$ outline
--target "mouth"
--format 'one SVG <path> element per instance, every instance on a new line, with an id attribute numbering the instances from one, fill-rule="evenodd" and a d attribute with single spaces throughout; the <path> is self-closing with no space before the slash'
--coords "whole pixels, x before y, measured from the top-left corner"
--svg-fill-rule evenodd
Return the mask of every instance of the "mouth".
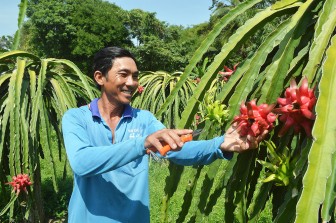
<path id="1" fill-rule="evenodd" d="M 130 90 L 122 90 L 121 92 L 129 96 L 133 96 L 132 95 L 133 92 Z"/>

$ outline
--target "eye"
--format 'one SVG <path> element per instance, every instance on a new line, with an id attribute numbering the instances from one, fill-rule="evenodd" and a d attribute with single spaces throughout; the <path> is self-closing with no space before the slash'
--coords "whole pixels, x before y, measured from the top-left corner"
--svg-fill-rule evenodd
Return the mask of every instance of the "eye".
<path id="1" fill-rule="evenodd" d="M 125 77 L 127 77 L 128 74 L 125 72 L 119 72 L 120 76 Z"/>
<path id="2" fill-rule="evenodd" d="M 139 72 L 134 72 L 132 75 L 132 76 L 134 80 L 138 80 L 139 76 Z"/>

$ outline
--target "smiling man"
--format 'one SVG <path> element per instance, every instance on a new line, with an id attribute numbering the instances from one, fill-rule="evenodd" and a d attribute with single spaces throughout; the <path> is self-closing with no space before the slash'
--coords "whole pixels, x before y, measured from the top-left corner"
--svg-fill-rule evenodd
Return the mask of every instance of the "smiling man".
<path id="1" fill-rule="evenodd" d="M 240 152 L 251 148 L 250 144 L 255 145 L 262 139 L 248 139 L 240 137 L 238 131 L 229 130 L 225 135 L 209 140 L 193 141 L 185 143 L 181 141 L 180 136 L 191 133 L 190 129 L 168 129 L 148 111 L 137 109 L 130 106 L 132 95 L 138 86 L 138 77 L 139 73 L 135 59 L 129 51 L 118 47 L 109 47 L 103 49 L 96 54 L 94 60 L 94 78 L 101 91 L 100 98 L 96 98 L 89 104 L 81 107 L 68 110 L 64 115 L 62 121 L 62 128 L 67 155 L 74 174 L 74 186 L 69 205 L 68 222 L 73 223 L 97 222 L 101 223 L 108 222 L 129 222 L 148 223 L 150 219 L 149 208 L 148 159 L 147 148 L 155 147 L 159 152 L 163 143 L 169 144 L 172 150 L 164 157 L 175 163 L 182 165 L 190 165 L 197 164 L 206 165 L 217 159 L 230 159 L 234 152 Z"/>

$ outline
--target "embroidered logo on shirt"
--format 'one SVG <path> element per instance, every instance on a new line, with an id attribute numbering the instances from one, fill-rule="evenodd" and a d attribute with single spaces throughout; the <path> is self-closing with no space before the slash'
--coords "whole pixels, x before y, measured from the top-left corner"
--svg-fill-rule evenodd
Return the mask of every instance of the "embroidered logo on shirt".
<path id="1" fill-rule="evenodd" d="M 129 139 L 138 138 L 138 137 L 142 137 L 143 133 L 143 129 L 129 129 L 128 131 L 129 135 Z"/>

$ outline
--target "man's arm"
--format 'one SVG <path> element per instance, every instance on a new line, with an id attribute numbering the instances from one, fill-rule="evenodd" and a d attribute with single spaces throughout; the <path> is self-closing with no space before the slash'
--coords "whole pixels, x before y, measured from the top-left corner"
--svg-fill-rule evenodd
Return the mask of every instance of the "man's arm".
<path id="1" fill-rule="evenodd" d="M 62 128 L 67 155 L 71 166 L 73 170 L 77 175 L 85 177 L 104 173 L 120 167 L 146 154 L 144 147 L 145 136 L 107 146 L 92 146 L 90 143 L 88 133 L 86 126 L 82 117 L 83 116 L 78 109 L 72 109 L 65 113 L 62 119 Z"/>
<path id="2" fill-rule="evenodd" d="M 166 158 L 173 162 L 177 164 L 186 166 L 193 165 L 206 165 L 211 163 L 217 159 L 231 159 L 233 155 L 233 152 L 226 152 L 221 150 L 220 146 L 223 142 L 224 138 L 225 137 L 221 136 L 210 140 L 202 140 L 186 142 L 180 151 L 175 152 L 171 151 L 167 154 Z"/>
<path id="3" fill-rule="evenodd" d="M 257 138 L 250 136 L 241 136 L 237 124 L 234 124 L 227 130 L 224 136 L 215 138 L 210 140 L 193 141 L 185 143 L 183 147 L 180 151 L 174 152 L 172 151 L 167 154 L 167 158 L 176 163 L 182 165 L 195 165 L 193 164 L 204 165 L 209 164 L 217 159 L 231 159 L 234 152 L 240 153 L 247 150 L 257 148 L 259 143 L 266 135 L 267 131 Z"/>

